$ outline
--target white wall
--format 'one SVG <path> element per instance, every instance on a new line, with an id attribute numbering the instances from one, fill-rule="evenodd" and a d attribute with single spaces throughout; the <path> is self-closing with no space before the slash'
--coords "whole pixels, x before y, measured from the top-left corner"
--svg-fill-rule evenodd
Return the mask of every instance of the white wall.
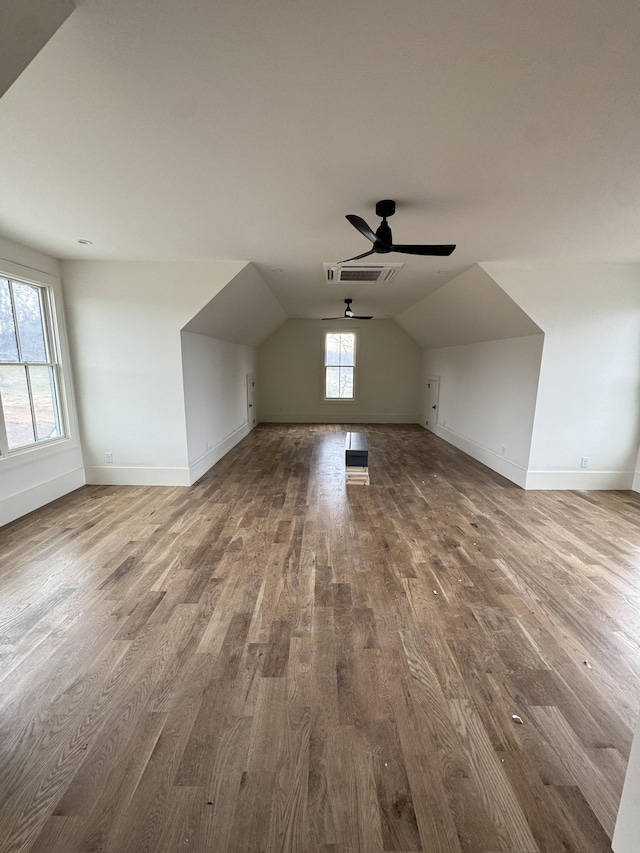
<path id="1" fill-rule="evenodd" d="M 79 441 L 76 409 L 66 332 L 62 289 L 59 279 L 59 266 L 55 259 L 12 241 L 0 237 L 0 274 L 26 279 L 53 287 L 57 323 L 60 335 L 60 345 L 62 361 L 62 377 L 67 405 L 66 418 L 68 437 L 64 440 L 23 451 L 6 458 L 0 458 L 0 526 L 5 524 L 85 484 L 85 475 Z"/>
<path id="2" fill-rule="evenodd" d="M 525 337 L 428 350 L 424 354 L 424 366 L 422 395 L 426 395 L 426 380 L 439 377 L 440 383 L 436 434 L 524 488 L 526 480 L 544 335 L 534 335 Z"/>
<path id="3" fill-rule="evenodd" d="M 629 489 L 632 485 L 637 462 L 640 437 L 640 264 L 551 264 L 493 263 L 482 265 L 545 332 L 545 340 L 527 480 L 527 488 L 591 489 L 596 488 Z M 580 469 L 582 456 L 589 458 L 589 469 Z"/>
<path id="4" fill-rule="evenodd" d="M 639 844 L 640 829 L 640 720 L 639 719 L 632 746 L 612 842 L 612 848 L 615 853 L 637 853 Z"/>
<path id="5" fill-rule="evenodd" d="M 247 374 L 254 374 L 256 367 L 256 352 L 254 348 L 182 331 L 182 357 L 189 471 L 191 484 L 201 476 L 250 431 L 247 414 Z"/>
<path id="6" fill-rule="evenodd" d="M 421 354 L 418 346 L 391 320 L 356 321 L 333 324 L 317 320 L 289 320 L 259 347 L 258 395 L 260 419 L 267 422 L 396 423 L 418 422 L 419 417 L 419 389 Z M 357 380 L 357 403 L 323 403 L 323 333 L 337 329 L 341 331 L 358 329 Z"/>
<path id="7" fill-rule="evenodd" d="M 196 314 L 245 266 L 244 262 L 136 262 L 66 261 L 62 266 L 68 301 L 69 327 L 75 370 L 83 447 L 88 483 L 186 485 L 190 483 L 183 385 L 181 328 Z M 113 452 L 113 464 L 105 464 L 106 451 Z"/>

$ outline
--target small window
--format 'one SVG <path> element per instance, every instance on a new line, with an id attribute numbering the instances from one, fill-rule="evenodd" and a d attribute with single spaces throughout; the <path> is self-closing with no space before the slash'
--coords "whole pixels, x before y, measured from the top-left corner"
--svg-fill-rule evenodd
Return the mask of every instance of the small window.
<path id="1" fill-rule="evenodd" d="M 326 400 L 355 400 L 355 380 L 356 336 L 354 332 L 349 333 L 326 333 L 325 338 L 325 355 L 324 359 L 325 371 L 324 396 Z"/>
<path id="2" fill-rule="evenodd" d="M 63 437 L 64 433 L 61 420 L 58 375 L 59 368 L 51 324 L 49 290 L 45 287 L 0 277 L 0 455 L 4 456 L 13 451 Z"/>

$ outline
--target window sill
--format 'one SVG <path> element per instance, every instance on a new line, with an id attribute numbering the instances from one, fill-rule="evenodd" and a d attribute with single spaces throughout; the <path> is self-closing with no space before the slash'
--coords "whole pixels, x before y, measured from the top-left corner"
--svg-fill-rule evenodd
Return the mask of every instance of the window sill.
<path id="1" fill-rule="evenodd" d="M 58 455 L 63 452 L 73 450 L 78 447 L 78 442 L 70 437 L 65 437 L 58 439 L 53 439 L 43 444 L 34 445 L 12 451 L 7 456 L 0 456 L 0 466 L 7 468 L 17 467 L 22 464 L 28 463 Z"/>

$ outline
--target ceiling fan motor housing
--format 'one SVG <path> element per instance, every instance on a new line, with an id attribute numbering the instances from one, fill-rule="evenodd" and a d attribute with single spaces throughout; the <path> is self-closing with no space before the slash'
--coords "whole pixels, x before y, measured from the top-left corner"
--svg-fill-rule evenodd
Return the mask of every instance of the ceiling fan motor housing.
<path id="1" fill-rule="evenodd" d="M 394 200 L 387 199 L 378 201 L 376 205 L 376 215 L 382 218 L 383 221 L 375 232 L 377 239 L 373 246 L 373 251 L 377 253 L 389 253 L 393 241 L 391 229 L 385 219 L 395 213 L 396 205 Z"/>
<path id="2" fill-rule="evenodd" d="M 392 216 L 395 212 L 396 208 L 396 204 L 394 200 L 385 199 L 387 200 L 381 200 L 376 203 L 376 215 L 382 218 L 386 218 Z"/>
<path id="3" fill-rule="evenodd" d="M 392 244 L 392 234 L 391 229 L 385 220 L 376 231 L 377 240 L 373 247 L 374 251 L 378 253 L 388 253 Z"/>

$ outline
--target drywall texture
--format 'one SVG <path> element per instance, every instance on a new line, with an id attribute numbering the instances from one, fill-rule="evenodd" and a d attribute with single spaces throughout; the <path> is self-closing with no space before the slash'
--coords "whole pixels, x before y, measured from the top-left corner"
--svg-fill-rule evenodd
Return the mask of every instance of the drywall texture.
<path id="1" fill-rule="evenodd" d="M 429 350 L 424 353 L 423 396 L 426 396 L 426 380 L 439 378 L 439 396 L 436 434 L 458 447 L 520 485 L 525 486 L 544 335 L 532 336 Z"/>
<path id="2" fill-rule="evenodd" d="M 2 0 L 2 29 L 5 35 L 0 52 L 0 97 L 4 94 L 27 66 L 73 11 L 79 0 L 31 0 L 27 3 L 22 0 Z"/>
<path id="3" fill-rule="evenodd" d="M 55 311 L 59 334 L 59 341 L 66 406 L 65 418 L 68 437 L 62 441 L 29 449 L 0 460 L 0 525 L 5 524 L 83 485 L 86 480 L 79 440 L 77 418 L 66 331 L 62 288 L 59 281 L 59 268 L 57 260 L 24 246 L 0 237 L 0 273 L 52 286 L 54 290 Z"/>
<path id="4" fill-rule="evenodd" d="M 68 301 L 70 334 L 78 397 L 82 440 L 88 481 L 93 483 L 189 485 L 189 477 L 180 330 L 246 265 L 242 262 L 112 262 L 66 261 L 62 266 Z M 105 452 L 113 453 L 113 464 L 105 463 Z"/>
<path id="5" fill-rule="evenodd" d="M 474 265 L 396 317 L 399 325 L 423 348 L 436 348 L 476 343 L 484 341 L 513 338 L 537 334 L 542 331 L 532 320 L 479 265 Z"/>
<path id="6" fill-rule="evenodd" d="M 255 267 L 250 263 L 234 277 L 230 286 L 224 288 L 184 327 L 185 331 L 218 339 L 255 347 L 261 343 L 275 331 L 288 317 L 269 289 Z"/>
<path id="7" fill-rule="evenodd" d="M 545 338 L 526 487 L 537 488 L 632 488 L 640 438 L 640 264 L 556 264 L 493 263 L 482 265 L 501 286 L 545 332 Z M 588 468 L 581 468 L 582 457 L 588 458 Z"/>
<path id="8" fill-rule="evenodd" d="M 249 432 L 247 408 L 247 376 L 255 372 L 255 352 L 253 348 L 182 331 L 182 359 L 188 456 L 190 482 L 194 482 Z"/>
<path id="9" fill-rule="evenodd" d="M 392 320 L 379 320 L 330 323 L 317 320 L 290 320 L 282 326 L 258 349 L 258 395 L 260 420 L 270 422 L 388 423 L 417 422 L 419 415 L 419 389 L 421 353 L 416 344 Z M 348 331 L 357 329 L 357 402 L 333 403 L 323 402 L 324 350 L 324 333 L 331 331 Z"/>

